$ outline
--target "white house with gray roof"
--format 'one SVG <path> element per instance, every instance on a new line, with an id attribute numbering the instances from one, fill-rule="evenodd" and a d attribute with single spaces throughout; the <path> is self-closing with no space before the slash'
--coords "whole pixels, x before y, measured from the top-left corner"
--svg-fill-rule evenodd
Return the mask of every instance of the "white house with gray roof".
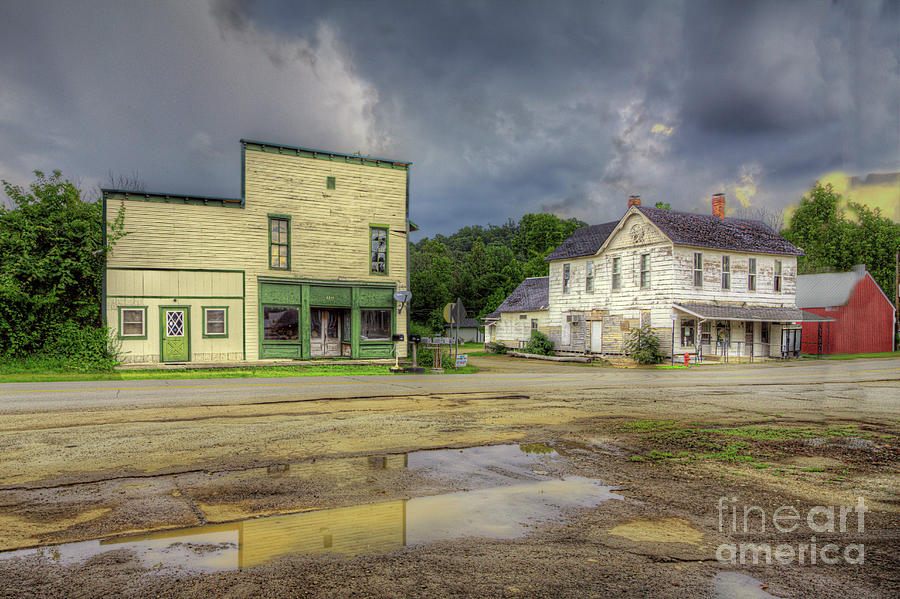
<path id="1" fill-rule="evenodd" d="M 508 346 L 516 347 L 523 346 L 530 337 L 532 329 L 541 329 L 546 327 L 549 304 L 548 295 L 548 277 L 537 277 L 525 279 L 504 301 L 497 310 L 485 317 L 485 342 L 501 342 Z"/>
<path id="2" fill-rule="evenodd" d="M 647 323 L 658 336 L 666 353 L 717 354 L 766 357 L 800 352 L 800 322 L 824 319 L 796 308 L 797 257 L 803 253 L 761 221 L 725 217 L 725 198 L 720 193 L 713 197 L 713 212 L 706 215 L 643 207 L 638 196 L 631 196 L 626 213 L 617 221 L 578 229 L 545 259 L 550 263 L 547 281 L 547 308 L 537 326 L 553 340 L 557 351 L 602 354 L 621 354 L 629 331 Z"/>
<path id="3" fill-rule="evenodd" d="M 799 352 L 800 322 L 822 318 L 796 309 L 797 258 L 802 252 L 760 221 L 724 217 L 725 199 L 721 193 L 713 197 L 713 214 L 703 215 L 641 206 L 638 196 L 631 196 L 626 214 L 618 221 L 578 230 L 546 258 L 550 262 L 549 303 L 546 331 L 560 351 L 604 353 L 623 353 L 628 331 L 647 322 L 658 336 L 666 352 L 685 353 L 728 353 L 746 356 L 781 356 L 783 352 Z"/>

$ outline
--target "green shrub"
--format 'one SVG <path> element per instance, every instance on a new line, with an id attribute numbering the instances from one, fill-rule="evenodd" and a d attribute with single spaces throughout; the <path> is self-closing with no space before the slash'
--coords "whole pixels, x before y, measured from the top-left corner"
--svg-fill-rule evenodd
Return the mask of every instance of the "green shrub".
<path id="1" fill-rule="evenodd" d="M 435 367 L 434 358 L 435 349 L 425 349 L 420 346 L 418 352 L 417 360 L 419 366 L 429 368 Z M 450 350 L 441 350 L 441 366 L 444 368 L 451 368 L 454 366 Z"/>
<path id="2" fill-rule="evenodd" d="M 525 348 L 525 352 L 530 354 L 543 355 L 548 356 L 553 354 L 553 342 L 543 333 L 536 329 L 531 330 L 531 336 Z"/>
<path id="3" fill-rule="evenodd" d="M 628 338 L 625 343 L 626 353 L 630 355 L 638 364 L 657 364 L 661 363 L 665 360 L 665 356 L 660 349 L 660 340 L 652 331 L 649 325 L 644 326 L 631 330 Z"/>
<path id="4" fill-rule="evenodd" d="M 490 353 L 501 354 L 506 354 L 509 348 L 501 342 L 490 342 L 486 343 L 484 347 L 486 352 Z"/>

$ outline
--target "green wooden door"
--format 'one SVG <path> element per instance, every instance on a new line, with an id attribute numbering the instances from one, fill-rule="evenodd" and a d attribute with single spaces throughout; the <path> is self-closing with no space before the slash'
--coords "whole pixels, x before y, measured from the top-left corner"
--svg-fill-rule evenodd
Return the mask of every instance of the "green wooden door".
<path id="1" fill-rule="evenodd" d="M 190 360 L 190 348 L 189 335 L 190 325 L 189 308 L 181 306 L 175 306 L 167 307 L 160 307 L 161 343 L 161 362 L 186 362 Z"/>

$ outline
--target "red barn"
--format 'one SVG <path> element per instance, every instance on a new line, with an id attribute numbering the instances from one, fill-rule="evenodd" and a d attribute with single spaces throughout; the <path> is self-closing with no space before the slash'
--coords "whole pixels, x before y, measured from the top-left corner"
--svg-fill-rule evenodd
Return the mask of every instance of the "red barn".
<path id="1" fill-rule="evenodd" d="M 821 354 L 887 352 L 893 350 L 893 337 L 895 313 L 893 304 L 866 270 L 863 264 L 848 272 L 797 276 L 796 304 L 798 308 L 823 316 L 833 318 L 834 322 L 820 323 L 802 323 L 802 352 L 810 354 L 818 354 L 819 329 L 821 325 Z"/>

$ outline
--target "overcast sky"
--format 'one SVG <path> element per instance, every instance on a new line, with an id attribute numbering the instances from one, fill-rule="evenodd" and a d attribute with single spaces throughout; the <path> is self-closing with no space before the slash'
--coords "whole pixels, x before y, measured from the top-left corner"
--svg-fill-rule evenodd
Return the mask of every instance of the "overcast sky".
<path id="1" fill-rule="evenodd" d="M 27 184 L 32 170 L 58 168 L 87 187 L 105 182 L 108 173 L 139 173 L 149 191 L 230 196 L 240 195 L 240 137 L 411 161 L 411 217 L 427 235 L 452 232 L 462 225 L 495 223 L 542 209 L 596 223 L 620 217 L 630 193 L 640 194 L 645 204 L 664 200 L 677 209 L 706 212 L 711 194 L 725 191 L 731 208 L 743 201 L 777 210 L 797 200 L 813 181 L 832 170 L 858 174 L 900 171 L 900 0 L 838 2 L 464 1 L 358 2 L 114 1 L 2 1 L 0 24 L 0 178 Z"/>

